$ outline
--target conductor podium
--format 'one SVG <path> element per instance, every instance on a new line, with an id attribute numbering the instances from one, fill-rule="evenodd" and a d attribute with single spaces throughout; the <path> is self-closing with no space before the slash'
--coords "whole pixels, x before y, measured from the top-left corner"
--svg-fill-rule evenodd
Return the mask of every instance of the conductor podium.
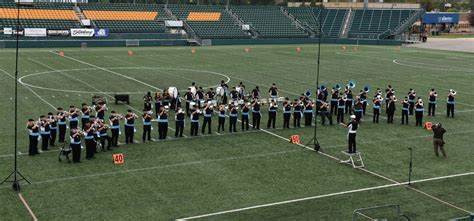
<path id="1" fill-rule="evenodd" d="M 346 160 L 341 160 L 340 163 L 345 163 L 351 165 L 352 165 L 353 168 L 362 168 L 364 167 L 364 163 L 362 159 L 361 154 L 360 152 L 350 153 L 345 151 L 341 151 L 344 155 L 348 157 L 348 159 Z"/>

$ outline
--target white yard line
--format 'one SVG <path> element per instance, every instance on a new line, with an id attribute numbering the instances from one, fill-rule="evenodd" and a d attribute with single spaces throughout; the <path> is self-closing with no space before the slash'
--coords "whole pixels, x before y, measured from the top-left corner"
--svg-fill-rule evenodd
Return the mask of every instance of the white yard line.
<path id="1" fill-rule="evenodd" d="M 33 220 L 33 221 L 37 221 L 38 220 L 36 216 L 27 202 L 24 198 L 22 194 L 20 193 L 18 193 L 18 195 L 21 201 L 25 207 L 28 211 Z"/>
<path id="2" fill-rule="evenodd" d="M 219 215 L 244 211 L 249 210 L 267 207 L 298 202 L 329 197 L 342 195 L 355 193 L 368 191 L 381 189 L 407 185 L 409 182 L 403 182 L 401 183 L 396 183 L 365 188 L 356 189 L 352 190 L 338 192 L 320 195 L 302 198 L 290 200 L 271 203 L 258 205 L 254 206 L 246 207 L 230 210 L 212 213 L 183 218 L 177 219 L 178 220 L 189 220 Z M 412 181 L 411 183 L 420 183 L 432 181 L 437 180 L 447 179 L 455 177 L 467 176 L 474 175 L 474 172 L 468 172 L 470 173 L 465 173 L 447 176 L 443 176 L 426 179 Z M 465 212 L 470 212 L 461 208 L 457 208 Z"/>

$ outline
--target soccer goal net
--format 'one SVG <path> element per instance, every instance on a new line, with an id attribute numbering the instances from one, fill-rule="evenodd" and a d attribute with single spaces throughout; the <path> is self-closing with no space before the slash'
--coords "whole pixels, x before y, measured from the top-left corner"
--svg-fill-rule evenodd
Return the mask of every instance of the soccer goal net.
<path id="1" fill-rule="evenodd" d="M 140 45 L 140 40 L 136 39 L 131 39 L 133 40 L 126 40 L 126 47 L 139 47 Z"/>
<path id="2" fill-rule="evenodd" d="M 354 210 L 353 215 L 353 221 L 367 220 L 390 221 L 394 221 L 409 220 L 409 218 L 401 213 L 400 206 L 396 204 L 389 204 L 387 205 L 383 205 L 364 208 L 361 208 Z"/>

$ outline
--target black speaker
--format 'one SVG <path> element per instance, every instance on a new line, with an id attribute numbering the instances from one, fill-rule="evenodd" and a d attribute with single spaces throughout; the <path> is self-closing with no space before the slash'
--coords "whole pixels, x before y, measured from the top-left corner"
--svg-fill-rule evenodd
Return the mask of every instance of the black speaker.
<path id="1" fill-rule="evenodd" d="M 107 102 L 106 103 L 106 98 L 105 98 L 102 96 L 93 96 L 92 99 L 92 105 L 101 104 L 106 104 Z"/>
<path id="2" fill-rule="evenodd" d="M 117 103 L 121 102 L 125 103 L 130 104 L 129 95 L 127 94 L 115 94 L 114 96 L 115 100 L 115 104 L 119 104 Z"/>

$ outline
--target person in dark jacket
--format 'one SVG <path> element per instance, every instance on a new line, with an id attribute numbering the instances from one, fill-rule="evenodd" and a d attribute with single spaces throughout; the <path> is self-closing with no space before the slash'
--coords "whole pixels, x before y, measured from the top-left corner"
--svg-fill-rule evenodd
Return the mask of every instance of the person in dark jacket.
<path id="1" fill-rule="evenodd" d="M 446 133 L 446 130 L 442 127 L 443 126 L 439 123 L 432 126 L 433 136 L 433 143 L 434 151 L 437 158 L 439 155 L 438 150 L 440 150 L 443 155 L 443 157 L 447 157 L 446 153 L 444 149 L 444 145 L 445 143 L 443 137 L 444 133 Z"/>

